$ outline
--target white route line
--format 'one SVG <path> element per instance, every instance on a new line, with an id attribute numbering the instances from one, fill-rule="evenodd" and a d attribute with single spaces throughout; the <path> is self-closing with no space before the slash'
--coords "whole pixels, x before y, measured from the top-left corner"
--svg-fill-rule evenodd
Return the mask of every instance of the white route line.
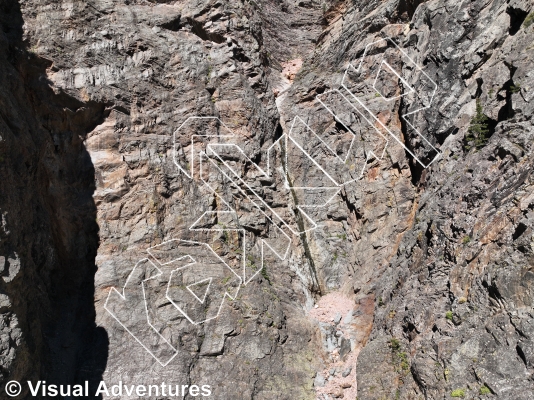
<path id="1" fill-rule="evenodd" d="M 210 277 L 195 283 L 189 285 L 185 288 L 203 305 L 206 298 L 213 279 L 214 278 Z M 191 289 L 192 286 L 197 286 L 207 281 L 208 282 L 208 286 L 201 300 Z"/>
<path id="2" fill-rule="evenodd" d="M 243 284 L 245 285 L 249 283 L 257 274 L 261 272 L 261 268 L 257 271 L 249 278 L 246 277 L 246 232 L 244 228 L 193 228 L 205 215 L 223 213 L 230 213 L 236 216 L 236 220 L 238 220 L 237 213 L 229 203 L 207 182 L 202 178 L 203 158 L 205 155 L 209 162 L 223 174 L 226 178 L 230 180 L 239 191 L 246 196 L 255 207 L 272 223 L 272 227 L 287 238 L 285 253 L 282 255 L 270 245 L 264 239 L 260 239 L 261 251 L 261 264 L 263 269 L 264 251 L 264 246 L 267 246 L 279 259 L 284 260 L 288 254 L 291 242 L 291 237 L 279 227 L 274 222 L 270 216 L 259 206 L 254 202 L 248 194 L 227 175 L 225 171 L 221 170 L 217 164 L 212 159 L 207 156 L 205 152 L 201 152 L 199 158 L 200 174 L 200 179 L 225 206 L 231 210 L 229 211 L 206 211 L 190 226 L 189 230 L 196 231 L 236 231 L 240 232 L 243 238 Z M 284 221 L 275 213 L 280 221 Z"/>
<path id="3" fill-rule="evenodd" d="M 390 101 L 407 95 L 413 93 L 415 93 L 415 89 L 406 82 L 406 80 L 399 75 L 391 66 L 391 65 L 384 60 L 382 60 L 381 65 L 378 71 L 377 72 L 375 79 L 372 86 L 378 94 L 380 94 L 386 101 Z M 381 71 L 382 71 L 382 64 L 385 64 L 391 72 L 399 78 L 405 86 L 406 86 L 410 89 L 407 93 L 403 93 L 397 96 L 390 97 L 386 97 L 376 88 L 376 84 Z"/>
<path id="4" fill-rule="evenodd" d="M 346 158 L 342 158 L 316 133 L 298 115 L 294 118 L 289 134 L 284 134 L 267 149 L 267 172 L 251 160 L 238 145 L 230 143 L 208 143 L 205 150 L 198 150 L 199 178 L 204 184 L 228 209 L 227 211 L 205 211 L 188 229 L 192 231 L 237 231 L 243 236 L 242 245 L 243 277 L 236 273 L 214 250 L 209 244 L 179 239 L 173 239 L 147 249 L 148 253 L 162 266 L 181 260 L 189 259 L 188 263 L 171 271 L 167 285 L 165 296 L 188 321 L 196 325 L 218 317 L 227 297 L 234 300 L 238 293 L 241 284 L 246 285 L 264 268 L 265 246 L 281 260 L 286 258 L 290 249 L 291 237 L 273 221 L 273 214 L 294 236 L 314 230 L 318 226 L 303 209 L 325 207 L 338 194 L 342 186 L 361 178 L 370 159 L 383 159 L 389 140 L 374 126 L 376 122 L 425 168 L 441 157 L 441 152 L 432 145 L 408 120 L 409 116 L 430 107 L 437 89 L 437 84 L 389 37 L 367 44 L 357 70 L 350 62 L 344 73 L 341 86 L 371 117 L 371 121 L 337 88 L 316 97 L 326 110 L 353 135 Z M 426 165 L 394 135 L 346 85 L 347 74 L 350 68 L 359 73 L 363 67 L 363 63 L 370 47 L 383 41 L 390 41 L 434 86 L 428 105 L 417 109 L 401 116 L 406 122 L 437 154 L 431 162 Z M 184 254 L 167 262 L 161 262 L 153 250 L 172 242 L 192 244 L 207 248 L 240 282 L 233 297 L 226 289 L 223 295 L 216 315 L 201 321 L 194 321 L 172 298 L 169 293 L 174 274 L 198 263 L 190 254 Z M 150 259 L 146 258 L 138 262 L 127 278 L 121 293 L 114 287 L 110 288 L 104 307 L 147 352 L 164 367 L 173 359 L 179 351 L 166 339 L 160 334 L 151 322 L 146 294 L 146 282 L 163 276 L 163 272 Z M 295 124 L 299 121 L 324 144 L 334 157 L 344 164 L 347 160 L 354 145 L 356 135 L 342 120 L 320 97 L 336 91 L 386 142 L 380 156 L 372 150 L 366 153 L 366 162 L 357 178 L 344 182 L 338 182 L 294 139 Z M 203 178 L 203 161 L 204 157 L 272 223 L 273 229 L 286 238 L 285 249 L 282 255 L 268 243 L 267 239 L 260 239 L 261 259 L 261 268 L 247 280 L 246 271 L 246 230 L 240 227 L 202 228 L 197 226 L 206 217 L 230 214 L 238 221 L 237 211 Z M 286 189 L 333 192 L 323 203 L 296 205 L 300 212 L 313 226 L 303 231 L 297 231 L 274 210 L 266 202 L 226 161 L 217 151 L 218 147 L 231 149 L 256 168 L 263 177 L 270 178 L 275 174 L 269 162 L 276 146 L 280 146 L 283 139 L 285 147 L 285 163 L 282 168 L 284 185 Z M 112 295 L 118 295 L 122 305 L 128 301 L 126 291 L 129 281 L 140 264 L 150 262 L 157 272 L 141 282 L 147 325 L 158 335 L 162 342 L 172 350 L 172 356 L 164 362 L 113 313 L 108 305 Z M 201 137 L 223 139 L 236 138 L 235 134 L 217 117 L 193 117 L 187 118 L 173 134 L 173 162 L 190 179 L 194 178 L 195 148 L 195 139 Z M 287 153 L 289 140 L 335 185 L 326 187 L 291 186 L 288 180 L 289 175 Z M 229 131 L 230 135 L 191 135 L 191 143 L 190 168 L 183 168 L 178 159 L 177 133 L 187 124 L 194 119 L 203 120 L 217 120 L 221 127 Z M 372 87 L 384 100 L 389 101 L 416 92 L 386 61 L 382 60 Z M 387 98 L 375 87 L 382 69 L 383 64 L 410 90 L 398 96 Z M 213 277 L 208 277 L 185 287 L 199 303 L 204 304 L 210 290 Z M 208 281 L 208 286 L 201 300 L 190 288 Z M 212 157 L 216 158 L 226 169 L 221 168 Z M 255 199 L 248 194 L 253 193 Z M 272 214 L 267 214 L 266 209 Z"/>
<path id="5" fill-rule="evenodd" d="M 324 168 L 295 141 L 291 137 L 291 139 L 299 149 L 305 153 L 314 163 L 317 167 L 321 169 L 328 177 L 332 181 L 338 186 L 340 191 L 342 186 L 358 180 L 362 177 L 366 167 L 365 163 L 358 177 L 350 180 L 349 181 L 339 182 L 324 170 Z M 293 128 L 297 120 L 298 120 L 315 136 L 331 151 L 334 156 L 343 162 L 343 165 L 351 152 L 347 151 L 347 158 L 344 160 L 339 157 L 334 150 L 332 150 L 328 144 L 302 119 L 298 116 L 296 116 L 293 121 L 293 123 L 290 132 L 290 136 L 293 131 Z M 354 135 L 351 129 L 346 126 L 320 99 L 318 99 L 323 105 L 350 133 Z M 381 157 L 377 157 L 372 151 L 369 152 L 369 156 L 366 157 L 366 162 L 374 158 L 381 159 L 385 153 L 385 146 Z M 349 151 L 351 149 L 355 138 L 354 137 L 350 144 Z M 387 145 L 387 138 L 386 140 L 386 147 Z M 385 137 L 379 133 L 382 137 Z"/>
<path id="6" fill-rule="evenodd" d="M 194 141 L 195 137 L 199 137 L 230 138 L 237 137 L 219 118 L 215 117 L 207 116 L 209 117 L 192 116 L 187 118 L 176 130 L 173 135 L 173 147 L 174 145 L 173 157 L 175 165 L 190 179 L 193 179 L 194 167 L 194 155 L 195 151 L 194 146 Z M 190 121 L 195 119 L 204 120 L 216 119 L 220 123 L 222 127 L 229 131 L 232 134 L 228 135 L 192 135 L 191 140 L 191 162 L 190 167 L 191 171 L 189 172 L 181 166 L 176 157 L 178 152 L 176 140 L 176 133 Z"/>
<path id="7" fill-rule="evenodd" d="M 293 120 L 289 135 L 284 134 L 267 149 L 267 161 L 268 171 L 272 174 L 270 163 L 270 159 L 272 158 L 271 151 L 276 146 L 280 146 L 281 139 L 284 139 L 285 145 L 285 162 L 283 165 L 283 172 L 284 184 L 286 189 L 319 190 L 332 190 L 336 192 L 324 203 L 311 205 L 305 205 L 307 204 L 296 206 L 300 211 L 304 213 L 303 208 L 321 208 L 325 206 L 338 194 L 341 189 L 338 184 L 309 153 L 304 150 L 291 136 L 291 133 L 297 119 L 299 120 L 307 126 L 300 117 L 296 116 Z M 288 168 L 289 164 L 288 155 L 288 140 L 289 140 L 310 159 L 315 166 L 320 169 L 320 170 L 335 186 L 333 187 L 329 186 L 319 187 L 297 186 L 291 186 L 287 178 L 289 174 Z M 322 141 L 322 140 L 317 134 L 316 136 Z"/>
<path id="8" fill-rule="evenodd" d="M 243 280 L 229 265 L 225 263 L 223 259 L 213 250 L 209 244 L 200 242 L 177 239 L 172 239 L 157 246 L 159 246 L 171 242 L 181 242 L 198 245 L 206 248 L 239 280 L 239 284 L 235 293 L 234 296 L 230 295 L 227 290 L 223 296 L 216 315 L 201 321 L 194 321 L 175 301 L 169 294 L 169 292 L 174 274 L 184 269 L 188 268 L 197 263 L 195 259 L 189 255 L 184 256 L 190 258 L 194 261 L 183 266 L 177 268 L 171 272 L 167 286 L 166 293 L 166 298 L 194 325 L 198 325 L 218 317 L 223 306 L 226 298 L 227 297 L 233 300 L 236 298 Z M 203 304 L 205 299 L 209 292 L 211 284 L 206 291 L 203 300 L 201 300 L 193 293 L 189 287 L 198 284 L 207 280 L 211 283 L 212 277 L 205 279 L 187 286 L 187 288 L 200 303 Z"/>
<path id="9" fill-rule="evenodd" d="M 347 126 L 328 106 L 322 99 L 321 101 L 321 96 L 327 97 L 326 95 L 333 92 L 337 92 L 368 124 L 372 126 L 381 137 L 386 141 L 386 145 L 384 147 L 380 156 L 376 155 L 373 151 L 368 152 L 372 155 L 372 157 L 368 156 L 365 161 L 375 158 L 381 160 L 385 154 L 387 146 L 389 141 L 367 118 L 361 111 L 354 107 L 352 105 L 342 92 L 338 89 L 334 89 L 318 95 L 317 94 L 316 98 L 330 114 L 334 117 L 336 121 L 343 125 L 344 128 L 354 136 L 347 152 L 347 155 L 344 159 L 338 156 L 336 152 L 318 135 L 301 119 L 301 120 L 319 139 L 341 162 L 345 163 L 349 156 L 353 146 L 356 136 L 352 129 Z M 365 169 L 365 165 L 362 171 L 360 177 L 357 178 L 348 182 L 342 183 L 345 184 L 357 180 L 363 175 Z"/>
<path id="10" fill-rule="evenodd" d="M 433 163 L 442 156 L 442 153 L 429 142 L 415 127 L 408 119 L 409 116 L 415 114 L 420 111 L 430 108 L 438 86 L 423 70 L 420 66 L 416 63 L 397 45 L 395 41 L 390 38 L 383 38 L 367 45 L 362 56 L 360 63 L 357 69 L 350 62 L 344 74 L 341 85 L 372 117 L 377 122 L 417 161 L 426 169 Z M 353 68 L 357 72 L 361 72 L 366 55 L 370 47 L 384 41 L 388 41 L 394 45 L 415 67 L 420 72 L 429 80 L 434 87 L 428 105 L 422 107 L 401 116 L 405 121 L 437 154 L 428 164 L 424 164 L 406 145 L 377 118 L 374 114 L 345 84 L 349 68 Z M 405 83 L 406 81 L 401 78 L 399 74 L 395 72 L 391 66 L 384 61 L 383 62 Z M 373 82 L 373 87 L 377 93 L 384 98 L 380 92 L 375 87 Z M 349 103 L 352 107 L 357 110 L 350 102 Z M 412 87 L 406 83 L 407 87 Z"/>
<path id="11" fill-rule="evenodd" d="M 290 224 L 277 214 L 275 210 L 271 208 L 259 194 L 239 176 L 239 174 L 233 170 L 219 154 L 213 150 L 213 145 L 208 144 L 207 148 L 214 153 L 215 157 L 227 168 L 232 172 L 240 183 L 245 186 L 247 190 L 254 194 L 257 200 L 266 208 L 275 215 L 280 222 L 295 235 L 298 236 L 299 234 L 308 232 L 317 228 L 318 225 L 302 210 L 301 206 L 297 206 L 298 209 L 313 226 L 313 227 L 300 232 L 293 229 Z M 236 149 L 266 177 L 269 177 L 264 171 L 245 155 L 243 151 L 236 145 L 232 144 L 218 144 L 214 146 L 231 146 Z M 255 203 L 255 201 L 240 187 L 234 184 L 235 187 L 248 197 L 251 202 L 256 205 L 257 208 L 268 217 L 269 217 L 261 207 Z M 218 166 L 214 164 L 217 169 L 227 177 L 231 182 L 236 182 Z"/>
<path id="12" fill-rule="evenodd" d="M 113 318 L 150 354 L 153 358 L 157 360 L 160 365 L 164 367 L 170 363 L 178 353 L 178 350 L 163 336 L 156 329 L 150 322 L 145 290 L 145 281 L 152 280 L 162 275 L 162 272 L 150 259 L 146 258 L 139 261 L 129 275 L 121 293 L 114 287 L 111 288 L 105 303 L 104 307 Z M 126 295 L 125 291 L 129 281 L 140 264 L 148 261 L 158 272 L 158 273 L 142 281 L 142 288 L 144 303 L 144 307 L 147 319 L 147 323 L 154 332 L 172 349 L 174 354 L 165 362 L 161 361 L 129 328 L 108 308 L 108 303 L 113 293 L 115 293 L 121 298 L 123 302 L 127 301 Z"/>

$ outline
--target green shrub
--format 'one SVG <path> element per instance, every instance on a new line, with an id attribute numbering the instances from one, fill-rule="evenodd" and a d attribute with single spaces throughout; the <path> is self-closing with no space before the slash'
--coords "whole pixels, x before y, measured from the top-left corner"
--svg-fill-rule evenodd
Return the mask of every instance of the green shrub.
<path id="1" fill-rule="evenodd" d="M 487 136 L 489 132 L 488 117 L 484 114 L 482 105 L 480 99 L 476 98 L 476 111 L 474 116 L 471 120 L 468 130 L 468 133 L 465 138 L 466 142 L 464 146 L 465 150 L 470 150 L 472 148 L 478 149 L 485 145 L 487 141 Z"/>
<path id="2" fill-rule="evenodd" d="M 269 276 L 265 267 L 264 266 L 261 270 L 261 274 L 264 279 L 270 284 L 268 285 L 271 285 L 271 281 Z"/>
<path id="3" fill-rule="evenodd" d="M 485 385 L 480 388 L 479 393 L 481 395 L 491 394 L 491 393 L 490 389 L 486 386 Z"/>
<path id="4" fill-rule="evenodd" d="M 470 236 L 464 236 L 462 240 L 462 243 L 465 244 L 469 243 L 471 240 Z"/>
<path id="5" fill-rule="evenodd" d="M 409 366 L 407 354 L 404 352 L 398 352 L 397 355 L 400 361 L 400 366 L 403 371 L 406 372 L 408 371 L 410 366 Z"/>
<path id="6" fill-rule="evenodd" d="M 465 396 L 465 390 L 463 389 L 456 389 L 451 393 L 451 397 L 460 398 L 464 398 Z"/>
<path id="7" fill-rule="evenodd" d="M 397 372 L 404 375 L 408 373 L 410 366 L 407 353 L 401 351 L 401 344 L 399 340 L 395 338 L 391 338 L 389 346 L 391 348 L 393 365 L 394 365 Z"/>
<path id="8" fill-rule="evenodd" d="M 444 376 L 446 381 L 448 382 L 450 374 L 450 370 L 449 368 L 445 368 L 444 371 Z"/>
<path id="9" fill-rule="evenodd" d="M 514 94 L 517 93 L 519 93 L 521 90 L 521 86 L 519 85 L 511 85 L 509 89 L 510 92 Z"/>
<path id="10" fill-rule="evenodd" d="M 527 28 L 533 24 L 534 22 L 534 12 L 532 12 L 526 17 L 523 23 L 524 27 Z"/>
<path id="11" fill-rule="evenodd" d="M 445 315 L 446 319 L 451 320 L 452 322 L 453 316 L 453 312 L 451 311 L 447 311 Z"/>

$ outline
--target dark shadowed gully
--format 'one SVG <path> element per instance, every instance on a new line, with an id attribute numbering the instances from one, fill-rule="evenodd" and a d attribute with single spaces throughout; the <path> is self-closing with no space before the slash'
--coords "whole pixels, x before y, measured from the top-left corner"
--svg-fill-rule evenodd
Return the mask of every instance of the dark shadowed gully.
<path id="1" fill-rule="evenodd" d="M 534 49 L 534 6 L 531 0 L 160 0 L 0 0 L 0 399 L 9 399 L 8 381 L 23 382 L 19 398 L 183 399 L 208 398 L 220 400 L 329 399 L 534 399 Z M 215 289 L 238 293 L 219 309 Z M 192 308 L 180 295 L 199 300 Z"/>

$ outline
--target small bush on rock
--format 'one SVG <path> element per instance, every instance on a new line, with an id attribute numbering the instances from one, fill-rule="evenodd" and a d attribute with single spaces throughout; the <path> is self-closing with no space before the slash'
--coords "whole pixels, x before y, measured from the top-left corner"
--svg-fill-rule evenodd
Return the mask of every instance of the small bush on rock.
<path id="1" fill-rule="evenodd" d="M 491 394 L 491 393 L 490 389 L 486 386 L 485 385 L 480 388 L 479 393 L 481 395 Z"/>
<path id="2" fill-rule="evenodd" d="M 465 142 L 464 149 L 469 150 L 473 148 L 478 149 L 482 147 L 486 144 L 487 140 L 487 136 L 489 132 L 488 117 L 484 114 L 482 105 L 479 99 L 477 97 L 476 104 L 476 110 L 475 114 L 470 123 L 467 134 L 465 138 L 466 144 Z"/>

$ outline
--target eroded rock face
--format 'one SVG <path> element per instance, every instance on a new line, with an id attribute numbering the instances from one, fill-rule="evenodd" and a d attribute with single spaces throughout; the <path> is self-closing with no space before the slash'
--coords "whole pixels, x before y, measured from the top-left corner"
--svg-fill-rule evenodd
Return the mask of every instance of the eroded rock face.
<path id="1" fill-rule="evenodd" d="M 533 231 L 531 91 L 532 5 L 526 1 L 339 1 L 319 3 L 310 1 L 178 2 L 120 1 L 2 1 L 1 73 L 0 192 L 0 310 L 3 320 L 0 330 L 1 380 L 45 378 L 60 383 L 95 382 L 210 384 L 215 399 L 263 399 L 346 398 L 373 399 L 450 398 L 454 391 L 475 399 L 483 385 L 501 399 L 529 399 L 533 390 L 532 295 Z M 172 272 L 184 266 L 190 242 L 210 243 L 214 252 L 190 251 L 218 276 L 212 287 L 237 287 L 229 270 L 246 272 L 236 299 L 223 305 L 216 318 L 195 326 L 174 306 L 194 281 L 197 300 L 212 277 Z M 477 98 L 485 115 L 485 137 L 474 141 L 471 120 L 476 111 Z M 194 322 L 213 315 L 214 299 L 204 308 L 192 310 Z M 191 123 L 190 116 L 217 117 Z M 367 112 L 377 117 L 369 123 L 363 119 Z M 235 137 L 220 139 L 228 129 Z M 319 195 L 308 187 L 325 188 Z M 111 287 L 118 290 L 110 302 Z"/>
<path id="2" fill-rule="evenodd" d="M 389 397 L 398 392 L 401 398 L 423 396 L 427 398 L 448 398 L 455 391 L 463 390 L 466 397 L 477 397 L 483 385 L 499 398 L 532 398 L 532 366 L 527 354 L 532 346 L 528 327 L 532 322 L 532 291 L 529 279 L 532 262 L 532 182 L 531 171 L 532 131 L 529 99 L 531 62 L 528 57 L 532 27 L 522 19 L 532 10 L 527 2 L 492 2 L 488 4 L 432 2 L 419 7 L 412 21 L 413 29 L 407 38 L 425 50 L 429 70 L 434 68 L 445 93 L 436 97 L 443 119 L 437 114 L 427 116 L 439 139 L 440 131 L 453 133 L 442 137 L 444 160 L 427 171 L 419 181 L 421 187 L 414 226 L 403 237 L 398 250 L 377 286 L 376 296 L 383 299 L 383 305 L 376 308 L 375 325 L 370 342 L 360 355 L 358 373 L 361 398 Z M 489 118 L 487 140 L 476 150 L 469 140 L 469 121 L 474 112 L 474 97 L 479 98 Z M 395 365 L 378 380 L 368 367 L 385 361 Z M 391 338 L 400 339 L 400 348 L 392 348 Z M 409 361 L 403 364 L 398 354 L 406 354 Z M 448 26 L 446 33 L 438 27 Z M 378 382 L 391 382 L 385 386 Z"/>
<path id="3" fill-rule="evenodd" d="M 107 333 L 96 327 L 93 300 L 95 267 L 94 260 L 98 245 L 98 227 L 95 220 L 96 210 L 92 196 L 94 189 L 94 167 L 81 139 L 105 119 L 105 106 L 96 102 L 83 103 L 51 89 L 46 79 L 46 69 L 52 63 L 27 51 L 22 41 L 23 17 L 18 2 L 2 1 L 0 23 L 2 27 L 0 38 L 0 116 L 0 294 L 0 371 L 2 382 L 36 380 L 44 376 L 59 384 L 87 380 L 99 380 L 105 364 Z M 28 390 L 26 386 L 20 396 L 28 396 Z M 0 397 L 6 397 L 3 384 Z"/>

